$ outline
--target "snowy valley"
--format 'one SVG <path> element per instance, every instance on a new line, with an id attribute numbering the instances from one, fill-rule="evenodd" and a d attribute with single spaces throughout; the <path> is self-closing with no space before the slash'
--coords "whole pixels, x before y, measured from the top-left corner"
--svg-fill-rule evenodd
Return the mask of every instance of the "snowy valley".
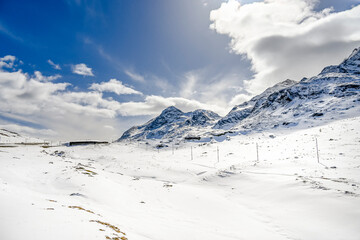
<path id="1" fill-rule="evenodd" d="M 338 121 L 319 127 L 294 131 L 287 129 L 232 137 L 229 141 L 206 143 L 182 143 L 172 148 L 156 149 L 142 142 L 124 143 L 70 147 L 55 147 L 25 146 L 0 148 L 0 185 L 1 239 L 160 239 L 338 239 L 359 239 L 360 211 L 360 153 L 360 120 L 358 117 Z M 318 142 L 319 158 L 318 163 L 315 138 Z"/>
<path id="2" fill-rule="evenodd" d="M 224 117 L 207 110 L 201 110 L 185 113 L 174 107 L 167 108 L 160 115 L 143 125 L 134 127 L 125 132 L 117 143 L 74 146 L 44 144 L 42 140 L 27 138 L 6 130 L 1 130 L 0 159 L 0 239 L 9 240 L 28 239 L 35 240 L 86 239 L 173 240 L 188 239 L 225 240 L 236 239 L 311 240 L 316 239 L 339 240 L 359 240 L 360 234 L 360 49 L 356 49 L 341 65 L 327 67 L 317 76 L 297 82 L 290 80 L 280 83 L 248 101 L 235 107 Z"/>

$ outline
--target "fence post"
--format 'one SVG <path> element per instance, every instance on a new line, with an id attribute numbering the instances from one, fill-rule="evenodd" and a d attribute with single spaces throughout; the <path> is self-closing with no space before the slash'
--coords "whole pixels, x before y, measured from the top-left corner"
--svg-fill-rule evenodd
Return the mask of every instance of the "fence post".
<path id="1" fill-rule="evenodd" d="M 259 154 L 258 147 L 258 143 L 256 143 L 256 147 L 257 159 L 258 163 L 259 161 Z"/>
<path id="2" fill-rule="evenodd" d="M 193 147 L 191 145 L 191 160 L 193 160 Z"/>
<path id="3" fill-rule="evenodd" d="M 319 160 L 319 154 L 318 143 L 317 138 L 315 138 L 316 144 L 317 160 L 319 164 L 320 163 Z"/>

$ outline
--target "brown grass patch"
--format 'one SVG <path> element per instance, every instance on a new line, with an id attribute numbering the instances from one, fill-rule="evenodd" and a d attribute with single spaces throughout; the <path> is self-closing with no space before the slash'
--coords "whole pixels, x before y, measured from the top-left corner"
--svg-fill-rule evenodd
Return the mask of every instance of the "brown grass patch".
<path id="1" fill-rule="evenodd" d="M 93 171 L 87 169 L 80 165 L 79 165 L 75 167 L 75 169 L 81 172 L 81 173 L 89 176 L 92 177 L 96 175 L 97 175 L 97 173 Z"/>
<path id="2" fill-rule="evenodd" d="M 92 214 L 95 214 L 93 211 L 85 209 L 79 206 L 68 206 L 68 208 L 81 210 L 84 211 L 88 212 Z"/>
<path id="3" fill-rule="evenodd" d="M 106 239 L 111 240 L 129 240 L 125 237 L 123 236 L 121 237 L 117 237 L 119 236 L 113 237 L 106 236 L 105 235 Z"/>
<path id="4" fill-rule="evenodd" d="M 117 233 L 122 233 L 120 234 L 127 235 L 124 232 L 120 231 L 121 230 L 117 227 L 109 223 L 103 222 L 99 220 L 90 220 L 90 222 L 95 222 L 102 225 L 107 227 L 110 228 Z"/>

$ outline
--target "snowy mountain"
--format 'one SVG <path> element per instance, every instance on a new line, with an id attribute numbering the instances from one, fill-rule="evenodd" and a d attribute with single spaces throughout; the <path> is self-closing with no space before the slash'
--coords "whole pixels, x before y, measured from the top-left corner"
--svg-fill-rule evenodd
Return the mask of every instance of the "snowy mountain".
<path id="1" fill-rule="evenodd" d="M 202 132 L 210 131 L 215 122 L 220 119 L 219 115 L 211 111 L 205 110 L 196 110 L 192 112 L 185 113 L 175 107 L 171 106 L 162 111 L 160 115 L 143 125 L 133 127 L 126 131 L 119 140 L 123 140 L 146 139 L 156 139 L 169 138 L 173 139 L 179 137 L 189 138 L 193 138 L 192 132 L 196 131 L 196 137 L 199 133 L 199 131 Z"/>
<path id="2" fill-rule="evenodd" d="M 290 80 L 289 79 L 285 81 L 277 84 L 267 89 L 262 93 L 261 94 L 254 97 L 249 101 L 243 103 L 234 107 L 228 114 L 217 122 L 214 127 L 216 129 L 231 129 L 232 127 L 240 122 L 251 114 L 253 109 L 254 109 L 255 105 L 258 105 L 266 101 L 267 98 L 272 94 L 280 90 L 291 86 L 297 83 L 296 81 Z"/>
<path id="3" fill-rule="evenodd" d="M 288 80 L 277 84 L 248 101 L 234 107 L 225 117 L 221 118 L 214 112 L 203 110 L 197 110 L 193 112 L 185 113 L 174 107 L 167 108 L 158 116 L 142 126 L 133 127 L 124 133 L 119 140 L 150 139 L 168 139 L 179 138 L 183 139 L 196 138 L 206 138 L 223 135 L 230 133 L 267 130 L 281 127 L 285 128 L 297 126 L 305 128 L 348 117 L 358 116 L 360 112 L 360 48 L 354 50 L 352 54 L 339 65 L 325 67 L 320 74 L 311 78 L 304 78 L 299 82 Z"/>
<path id="4" fill-rule="evenodd" d="M 308 79 L 304 78 L 298 83 L 271 93 L 268 97 L 259 99 L 251 110 L 247 117 L 237 123 L 232 129 L 234 131 L 243 129 L 254 130 L 259 130 L 275 128 L 281 126 L 293 126 L 298 125 L 306 127 L 325 123 L 337 119 L 350 117 L 359 115 L 360 101 L 360 97 L 359 93 L 360 87 L 360 48 L 354 50 L 350 57 L 343 61 L 340 65 L 327 67 L 318 75 Z"/>
<path id="5" fill-rule="evenodd" d="M 27 136 L 20 135 L 19 133 L 5 129 L 0 129 L 0 145 L 13 144 L 31 144 L 44 143 L 44 140 Z"/>

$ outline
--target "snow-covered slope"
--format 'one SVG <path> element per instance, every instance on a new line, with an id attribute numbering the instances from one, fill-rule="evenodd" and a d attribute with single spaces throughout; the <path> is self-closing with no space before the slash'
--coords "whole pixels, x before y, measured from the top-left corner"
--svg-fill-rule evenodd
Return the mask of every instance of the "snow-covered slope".
<path id="1" fill-rule="evenodd" d="M 43 148 L 38 146 L 20 146 L 16 148 L 0 148 L 0 240 L 7 240 L 107 240 L 180 240 L 187 239 L 210 240 L 293 240 L 297 239 L 306 240 L 322 239 L 331 240 L 360 240 L 360 118 L 335 121 L 320 127 L 299 130 L 287 129 L 234 136 L 228 141 L 217 143 L 182 143 L 173 150 L 168 148 L 157 150 L 142 142 L 136 143 L 123 142 L 106 145 Z M 319 164 L 317 160 L 315 137 L 317 138 L 319 153 Z"/>
<path id="2" fill-rule="evenodd" d="M 291 80 L 287 80 L 277 84 L 250 100 L 234 107 L 225 117 L 220 118 L 214 113 L 203 110 L 199 110 L 195 111 L 203 121 L 198 124 L 194 124 L 189 120 L 192 116 L 191 113 L 184 114 L 180 110 L 173 107 L 166 109 L 160 116 L 141 126 L 132 128 L 125 132 L 120 140 L 131 139 L 172 139 L 175 137 L 181 139 L 186 139 L 190 135 L 210 139 L 209 137 L 224 135 L 228 133 L 234 134 L 252 131 L 260 131 L 268 129 L 293 127 L 304 128 L 319 125 L 332 121 L 360 115 L 360 48 L 354 50 L 350 56 L 339 65 L 326 67 L 320 74 L 309 79 L 305 78 L 298 82 Z"/>
<path id="3" fill-rule="evenodd" d="M 185 113 L 175 107 L 172 106 L 167 108 L 157 117 L 151 120 L 145 124 L 140 126 L 136 126 L 131 128 L 125 132 L 119 140 L 148 139 L 159 139 L 164 138 L 173 139 L 179 137 L 193 138 L 194 136 L 192 134 L 194 130 L 196 133 L 196 137 L 199 133 L 199 130 L 203 132 L 211 130 L 211 126 L 221 117 L 219 115 L 211 111 L 205 110 L 196 110 L 192 112 Z"/>
<path id="4" fill-rule="evenodd" d="M 44 143 L 44 140 L 27 136 L 20 135 L 19 133 L 5 129 L 0 129 L 0 145 L 3 144 L 21 144 L 19 143 L 26 144 L 31 144 Z"/>
<path id="5" fill-rule="evenodd" d="M 228 114 L 217 122 L 214 127 L 216 129 L 231 129 L 232 127 L 240 122 L 251 114 L 255 106 L 260 104 L 264 102 L 269 96 L 270 95 L 280 90 L 291 86 L 297 83 L 296 81 L 290 80 L 289 79 L 285 81 L 277 84 L 267 89 L 262 93 L 261 94 L 254 97 L 249 101 L 243 103 L 234 107 L 233 108 Z"/>

